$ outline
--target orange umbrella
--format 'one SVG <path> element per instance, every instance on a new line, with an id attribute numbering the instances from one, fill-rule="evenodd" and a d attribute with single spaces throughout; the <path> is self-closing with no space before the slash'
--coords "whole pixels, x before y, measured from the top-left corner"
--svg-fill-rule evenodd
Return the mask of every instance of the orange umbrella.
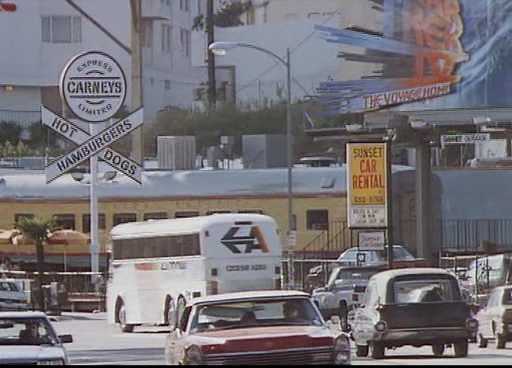
<path id="1" fill-rule="evenodd" d="M 13 244 L 13 238 L 21 233 L 20 231 L 16 229 L 11 229 L 13 230 L 1 230 L 0 233 L 0 244 Z"/>
<path id="2" fill-rule="evenodd" d="M 81 232 L 73 230 L 66 229 L 64 230 L 58 230 L 51 233 L 48 239 L 48 244 L 57 245 L 88 245 L 90 241 L 89 236 Z"/>
<path id="3" fill-rule="evenodd" d="M 14 245 L 25 245 L 34 244 L 34 242 L 32 239 L 28 238 L 21 233 L 18 233 L 18 234 L 12 237 L 11 239 L 11 243 Z"/>

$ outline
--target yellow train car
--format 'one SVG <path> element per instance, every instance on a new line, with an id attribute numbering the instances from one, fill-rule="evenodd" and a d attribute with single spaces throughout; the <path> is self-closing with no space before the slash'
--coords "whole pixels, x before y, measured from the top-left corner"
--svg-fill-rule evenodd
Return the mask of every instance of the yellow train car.
<path id="1" fill-rule="evenodd" d="M 144 173 L 142 187 L 122 175 L 108 182 L 102 181 L 98 184 L 100 243 L 101 253 L 110 251 L 108 235 L 113 226 L 121 223 L 154 219 L 187 217 L 217 213 L 262 213 L 273 217 L 281 230 L 283 248 L 287 250 L 286 231 L 288 222 L 287 169 L 262 169 L 258 170 L 172 171 L 148 171 Z M 323 251 L 340 251 L 354 244 L 346 227 L 346 180 L 344 167 L 332 168 L 293 168 L 293 209 L 297 227 L 296 251 L 318 252 Z M 0 229 L 11 229 L 19 218 L 30 216 L 54 219 L 63 228 L 73 229 L 86 233 L 90 233 L 89 184 L 75 181 L 70 175 L 66 175 L 47 185 L 44 172 L 9 171 L 4 173 L 0 172 Z M 66 249 L 62 246 L 46 246 L 46 254 L 88 255 L 88 247 Z M 0 244 L 0 254 L 27 254 L 31 245 L 19 250 L 9 244 Z"/>

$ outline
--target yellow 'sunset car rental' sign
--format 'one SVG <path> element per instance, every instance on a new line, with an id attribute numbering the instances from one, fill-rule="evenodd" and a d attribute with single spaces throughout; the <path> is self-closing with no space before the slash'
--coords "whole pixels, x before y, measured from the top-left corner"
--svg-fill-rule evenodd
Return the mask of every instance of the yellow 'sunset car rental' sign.
<path id="1" fill-rule="evenodd" d="M 347 173 L 348 219 L 349 227 L 354 228 L 382 228 L 387 227 L 387 150 L 386 143 L 349 143 L 347 146 L 347 164 L 348 168 Z"/>

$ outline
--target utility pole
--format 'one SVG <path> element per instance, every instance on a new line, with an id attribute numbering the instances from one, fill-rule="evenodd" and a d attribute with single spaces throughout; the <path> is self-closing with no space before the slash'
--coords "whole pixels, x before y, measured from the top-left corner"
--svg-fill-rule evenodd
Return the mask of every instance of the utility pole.
<path id="1" fill-rule="evenodd" d="M 132 20 L 131 25 L 131 75 L 132 97 L 131 110 L 133 111 L 144 105 L 143 104 L 143 100 L 142 55 L 141 35 L 142 21 L 142 9 L 141 0 L 130 0 Z M 143 163 L 144 156 L 143 147 L 143 129 L 141 128 L 132 133 L 132 139 L 131 158 L 140 163 Z"/>
<path id="2" fill-rule="evenodd" d="M 215 60 L 215 56 L 213 52 L 208 48 L 208 95 L 209 111 L 211 112 L 216 110 L 217 94 L 216 89 Z M 214 0 L 207 0 L 207 11 L 206 28 L 207 32 L 208 46 L 215 42 L 214 31 Z"/>

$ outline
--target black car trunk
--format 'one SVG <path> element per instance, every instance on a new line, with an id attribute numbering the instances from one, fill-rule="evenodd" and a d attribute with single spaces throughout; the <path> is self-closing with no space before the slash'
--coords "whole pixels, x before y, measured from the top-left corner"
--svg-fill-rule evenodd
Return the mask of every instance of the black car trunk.
<path id="1" fill-rule="evenodd" d="M 380 307 L 381 319 L 387 322 L 388 328 L 393 329 L 423 328 L 444 327 L 464 327 L 466 320 L 470 315 L 469 306 L 464 302 L 442 302 L 420 303 L 394 304 L 383 305 Z"/>

